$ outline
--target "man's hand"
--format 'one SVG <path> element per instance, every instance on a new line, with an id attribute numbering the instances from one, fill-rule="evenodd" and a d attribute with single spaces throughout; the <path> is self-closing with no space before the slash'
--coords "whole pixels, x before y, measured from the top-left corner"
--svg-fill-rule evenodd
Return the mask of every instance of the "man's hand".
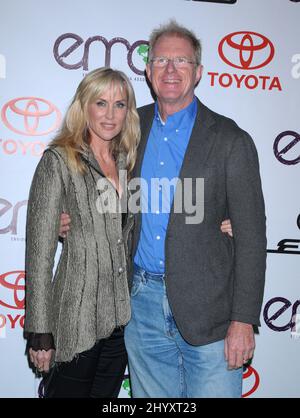
<path id="1" fill-rule="evenodd" d="M 231 224 L 230 219 L 226 219 L 221 223 L 221 227 L 220 228 L 223 233 L 228 233 L 229 235 L 229 236 L 233 237 L 232 228 Z"/>
<path id="2" fill-rule="evenodd" d="M 229 327 L 225 340 L 225 357 L 228 363 L 228 369 L 233 369 L 238 368 L 243 366 L 243 364 L 253 357 L 255 346 L 255 340 L 254 333 L 252 325 L 236 321 L 232 321 Z"/>
<path id="3" fill-rule="evenodd" d="M 59 236 L 63 238 L 65 238 L 70 228 L 70 224 L 71 222 L 70 216 L 66 213 L 62 213 L 60 219 L 60 223 Z"/>
<path id="4" fill-rule="evenodd" d="M 54 349 L 50 349 L 46 351 L 45 350 L 41 350 L 35 351 L 31 348 L 29 350 L 29 354 L 31 362 L 32 362 L 39 372 L 49 372 L 50 366 L 51 361 L 55 351 Z"/>

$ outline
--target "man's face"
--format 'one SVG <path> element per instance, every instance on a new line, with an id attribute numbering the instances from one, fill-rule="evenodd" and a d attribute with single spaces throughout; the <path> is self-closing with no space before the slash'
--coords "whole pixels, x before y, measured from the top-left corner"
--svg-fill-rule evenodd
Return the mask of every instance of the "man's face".
<path id="1" fill-rule="evenodd" d="M 169 61 L 165 67 L 157 67 L 150 62 L 146 69 L 148 77 L 157 96 L 160 106 L 174 106 L 177 111 L 184 108 L 190 104 L 193 98 L 195 86 L 200 79 L 202 74 L 202 66 L 196 66 L 196 64 L 188 63 L 184 68 L 176 68 L 173 62 Z M 194 50 L 190 42 L 186 38 L 182 38 L 175 35 L 163 35 L 157 41 L 152 51 L 152 58 L 159 57 L 175 58 L 176 57 L 184 57 L 195 63 L 195 55 Z"/>

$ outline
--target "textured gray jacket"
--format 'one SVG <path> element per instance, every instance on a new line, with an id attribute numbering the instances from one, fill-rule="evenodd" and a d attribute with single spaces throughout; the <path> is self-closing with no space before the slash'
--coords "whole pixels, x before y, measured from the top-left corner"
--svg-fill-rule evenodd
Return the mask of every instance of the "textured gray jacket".
<path id="1" fill-rule="evenodd" d="M 258 325 L 264 290 L 266 254 L 265 213 L 256 148 L 250 136 L 233 121 L 212 111 L 198 101 L 198 110 L 195 123 L 180 172 L 180 179 L 191 178 L 204 178 L 204 221 L 195 225 L 185 223 L 189 213 L 178 213 L 172 208 L 167 229 L 165 244 L 166 270 L 166 288 L 171 309 L 181 334 L 190 344 L 197 345 L 207 344 L 224 338 L 231 320 Z M 154 116 L 154 104 L 138 109 L 141 122 L 141 140 L 134 175 L 139 177 L 148 137 L 150 132 Z M 226 217 L 230 217 L 234 235 L 234 240 L 220 231 L 220 224 Z M 135 253 L 139 239 L 142 217 L 138 214 L 133 239 L 133 254 Z M 196 200 L 194 186 L 193 191 L 193 204 Z"/>
<path id="2" fill-rule="evenodd" d="M 128 215 L 126 225 L 122 233 L 122 222 L 121 213 L 98 213 L 96 203 L 104 205 L 116 198 L 116 192 L 111 184 L 98 191 L 95 184 L 102 175 L 101 170 L 91 151 L 83 156 L 88 168 L 84 175 L 70 171 L 66 163 L 66 157 L 63 149 L 55 148 L 46 151 L 40 161 L 35 172 L 30 191 L 28 207 L 26 234 L 26 306 L 25 331 L 39 333 L 53 333 L 56 350 L 55 361 L 71 361 L 75 355 L 92 347 L 96 341 L 109 336 L 115 327 L 124 325 L 130 320 L 130 306 L 127 277 L 127 248 L 125 244 L 133 223 L 133 217 Z M 63 211 L 71 216 L 71 228 L 64 242 L 58 265 L 53 275 L 53 268 L 58 239 L 60 216 Z M 125 155 L 120 155 L 118 162 L 118 169 L 125 169 Z"/>

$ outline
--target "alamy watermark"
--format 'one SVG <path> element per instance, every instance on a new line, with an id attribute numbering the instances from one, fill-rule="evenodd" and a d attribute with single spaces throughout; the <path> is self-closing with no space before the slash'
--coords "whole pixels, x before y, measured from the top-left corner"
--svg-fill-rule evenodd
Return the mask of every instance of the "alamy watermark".
<path id="1" fill-rule="evenodd" d="M 296 64 L 292 67 L 291 74 L 294 79 L 299 79 L 300 77 L 300 54 L 294 54 L 292 57 L 292 63 Z"/>
<path id="2" fill-rule="evenodd" d="M 122 198 L 119 200 L 116 194 L 110 192 L 111 184 L 107 178 L 100 178 L 97 183 L 97 188 L 99 195 L 96 201 L 97 209 L 99 213 L 125 213 L 129 212 L 133 214 L 142 213 L 151 213 L 155 214 L 164 213 L 170 213 L 171 210 L 178 214 L 182 213 L 186 215 L 185 220 L 185 224 L 200 224 L 204 218 L 204 178 L 185 178 L 182 180 L 177 177 L 171 179 L 165 178 L 152 178 L 149 184 L 144 178 L 133 178 L 127 181 L 127 170 L 119 170 L 119 187 L 122 191 Z"/>

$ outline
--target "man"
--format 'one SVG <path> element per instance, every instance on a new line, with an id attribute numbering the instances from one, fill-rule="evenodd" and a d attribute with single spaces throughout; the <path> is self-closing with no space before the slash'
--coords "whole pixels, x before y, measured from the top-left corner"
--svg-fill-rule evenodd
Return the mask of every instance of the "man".
<path id="1" fill-rule="evenodd" d="M 139 109 L 142 136 L 134 175 L 150 184 L 152 179 L 179 179 L 182 183 L 186 179 L 204 179 L 204 217 L 202 222 L 187 222 L 187 211 L 175 211 L 174 193 L 169 196 L 169 211 L 147 210 L 138 215 L 133 238 L 134 268 L 132 286 L 132 317 L 125 330 L 125 340 L 129 358 L 129 367 L 133 397 L 242 397 L 242 367 L 253 355 L 255 345 L 253 325 L 258 325 L 263 295 L 266 249 L 264 204 L 259 173 L 257 153 L 252 139 L 231 120 L 208 109 L 194 95 L 194 90 L 202 75 L 200 42 L 191 31 L 173 22 L 154 30 L 150 38 L 149 58 L 146 73 L 157 98 L 157 102 Z M 220 232 L 218 226 L 225 217 L 230 217 L 234 236 L 233 240 Z M 142 186 L 142 195 L 147 209 L 150 209 L 151 194 Z M 196 192 L 192 191 L 193 203 L 197 200 Z M 160 185 L 159 191 L 164 195 L 164 188 Z"/>

